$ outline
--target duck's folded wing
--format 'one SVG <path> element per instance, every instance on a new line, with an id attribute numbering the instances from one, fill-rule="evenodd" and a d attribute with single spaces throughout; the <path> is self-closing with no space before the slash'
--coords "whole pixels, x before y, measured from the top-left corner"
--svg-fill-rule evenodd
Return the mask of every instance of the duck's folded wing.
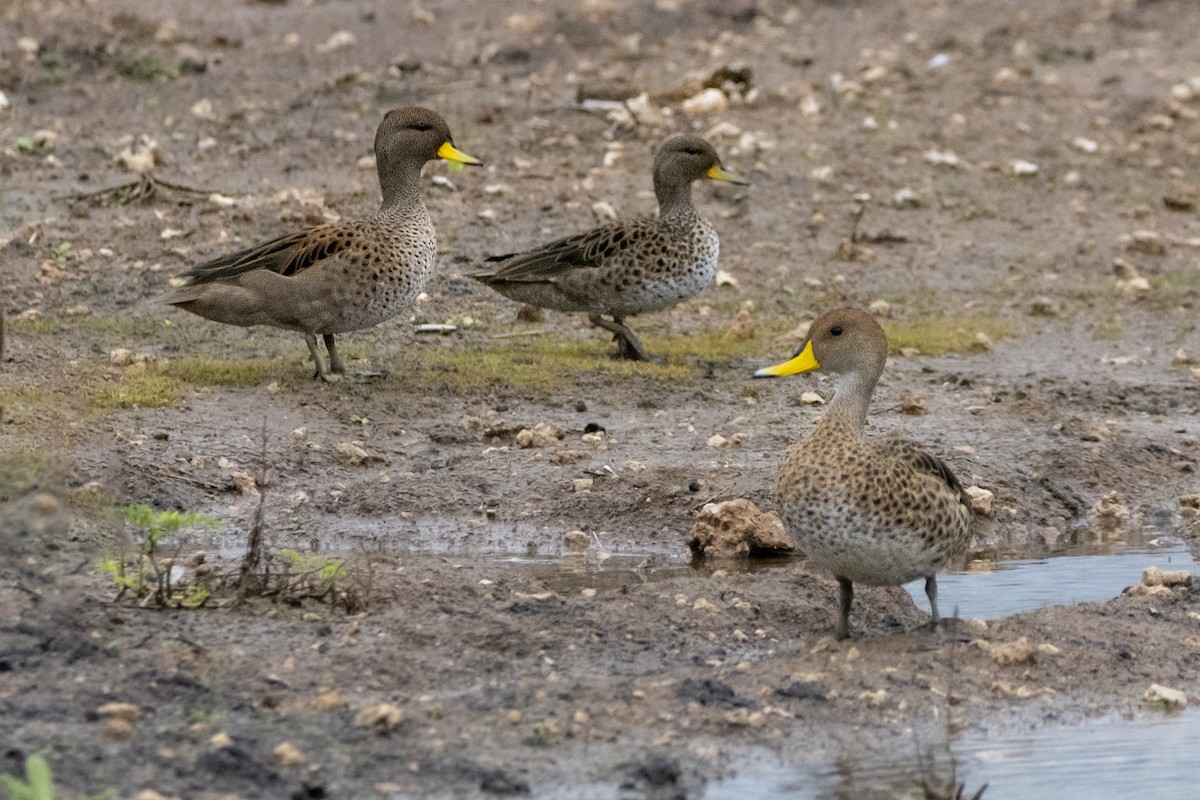
<path id="1" fill-rule="evenodd" d="M 534 282 L 551 281 L 574 270 L 599 268 L 625 250 L 635 247 L 648 236 L 654 223 L 650 220 L 633 220 L 600 227 L 584 233 L 560 239 L 529 251 L 487 257 L 484 262 L 498 266 L 468 273 L 469 276 L 483 281 Z"/>
<path id="2" fill-rule="evenodd" d="M 256 270 L 268 270 L 284 276 L 293 276 L 350 247 L 362 231 L 345 224 L 336 223 L 307 228 L 229 255 L 218 258 L 185 273 L 190 285 L 209 283 L 229 279 Z"/>
<path id="3" fill-rule="evenodd" d="M 954 493 L 958 501 L 969 508 L 970 502 L 961 483 L 948 465 L 942 460 L 924 450 L 916 443 L 900 439 L 894 439 L 881 443 L 881 447 L 887 456 L 905 462 L 915 471 L 933 476 L 946 484 Z"/>

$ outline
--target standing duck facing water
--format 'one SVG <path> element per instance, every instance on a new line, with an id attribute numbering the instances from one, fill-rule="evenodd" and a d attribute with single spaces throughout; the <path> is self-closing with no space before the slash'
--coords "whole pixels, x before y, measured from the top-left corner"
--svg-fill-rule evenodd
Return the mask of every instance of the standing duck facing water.
<path id="1" fill-rule="evenodd" d="M 778 478 L 776 500 L 782 518 L 795 543 L 816 566 L 832 571 L 840 586 L 840 610 L 836 631 L 837 638 L 847 638 L 854 582 L 876 585 L 899 585 L 923 576 L 934 625 L 938 623 L 936 572 L 963 558 L 970 540 L 972 513 L 962 486 L 946 464 L 911 442 L 892 439 L 869 440 L 864 431 L 869 404 L 887 357 L 887 339 L 880 325 L 868 312 L 853 308 L 841 308 L 824 314 L 813 323 L 805 341 L 792 360 L 756 371 L 755 377 L 779 377 L 820 369 L 837 373 L 836 394 L 813 432 L 789 449 Z"/>
<path id="2" fill-rule="evenodd" d="M 366 328 L 385 321 L 410 305 L 425 287 L 435 262 L 436 240 L 433 226 L 421 194 L 421 169 L 426 162 L 438 158 L 476 166 L 481 162 L 455 149 L 447 122 L 434 111 L 416 106 L 389 111 L 378 128 L 374 145 L 383 200 L 379 211 L 366 218 L 310 227 L 215 260 L 184 274 L 189 281 L 166 298 L 167 303 L 211 320 L 239 326 L 267 325 L 303 333 L 319 377 L 329 382 L 346 371 L 335 345 L 335 334 Z M 328 354 L 327 365 L 318 348 L 316 336 L 322 335 Z"/>
<path id="3" fill-rule="evenodd" d="M 714 148 L 702 138 L 681 134 L 665 141 L 655 158 L 653 180 L 659 208 L 657 218 L 641 218 L 612 223 L 529 251 L 486 258 L 494 266 L 468 274 L 512 300 L 558 311 L 587 313 L 590 322 L 613 333 L 618 346 L 617 356 L 633 360 L 648 360 L 644 347 L 623 321 L 629 316 L 664 309 L 699 293 L 712 282 L 717 268 L 719 244 L 715 230 L 696 210 L 692 201 L 692 183 L 701 178 L 744 184 L 742 179 L 724 169 Z"/>

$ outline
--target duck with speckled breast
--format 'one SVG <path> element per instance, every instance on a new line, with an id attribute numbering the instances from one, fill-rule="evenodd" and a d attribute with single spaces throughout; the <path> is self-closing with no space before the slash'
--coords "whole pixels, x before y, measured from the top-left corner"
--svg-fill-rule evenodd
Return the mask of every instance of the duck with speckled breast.
<path id="1" fill-rule="evenodd" d="M 384 321 L 410 306 L 426 285 L 435 263 L 436 239 L 432 222 L 422 198 L 421 171 L 425 163 L 436 158 L 476 166 L 482 162 L 456 149 L 447 123 L 438 113 L 418 106 L 389 110 L 378 128 L 374 146 L 382 195 L 381 209 L 369 217 L 310 227 L 211 261 L 184 274 L 187 282 L 167 297 L 164 302 L 211 320 L 238 326 L 267 325 L 303 333 L 315 367 L 315 376 L 327 381 L 339 380 L 347 372 L 335 345 L 335 334 L 367 328 Z M 328 356 L 328 364 L 318 349 L 316 335 L 322 335 Z"/>
<path id="2" fill-rule="evenodd" d="M 695 135 L 676 135 L 662 144 L 654 160 L 653 179 L 659 215 L 615 222 L 523 252 L 488 257 L 487 266 L 466 274 L 514 301 L 558 311 L 587 313 L 590 322 L 613 333 L 618 358 L 642 361 L 651 360 L 637 337 L 625 324 L 625 317 L 665 309 L 696 295 L 714 281 L 720 244 L 714 227 L 694 208 L 691 184 L 702 178 L 739 184 L 747 182 L 725 169 L 712 145 Z"/>
<path id="3" fill-rule="evenodd" d="M 791 360 L 756 371 L 755 378 L 781 377 L 821 369 L 837 374 L 835 395 L 813 432 L 790 448 L 778 475 L 776 503 L 791 538 L 813 565 L 832 572 L 839 584 L 840 598 L 836 637 L 847 638 L 854 582 L 893 587 L 924 576 L 934 626 L 939 622 L 936 573 L 963 559 L 971 539 L 972 510 L 962 486 L 948 465 L 909 440 L 868 438 L 865 428 L 870 401 L 887 359 L 887 338 L 880 324 L 867 311 L 846 307 L 827 312 L 812 323 L 808 335 Z"/>

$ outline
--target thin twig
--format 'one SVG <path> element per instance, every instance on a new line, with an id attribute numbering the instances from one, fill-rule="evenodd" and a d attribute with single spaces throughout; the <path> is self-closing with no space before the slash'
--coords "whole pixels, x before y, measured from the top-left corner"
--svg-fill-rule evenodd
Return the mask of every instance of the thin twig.
<path id="1" fill-rule="evenodd" d="M 522 331 L 517 331 L 495 334 L 490 338 L 494 339 L 504 339 L 521 337 L 542 335 L 548 333 L 548 329 L 534 329 L 536 330 Z"/>
<path id="2" fill-rule="evenodd" d="M 706 499 L 693 506 L 689 511 L 694 512 L 726 493 L 732 488 L 732 484 L 721 488 Z"/>

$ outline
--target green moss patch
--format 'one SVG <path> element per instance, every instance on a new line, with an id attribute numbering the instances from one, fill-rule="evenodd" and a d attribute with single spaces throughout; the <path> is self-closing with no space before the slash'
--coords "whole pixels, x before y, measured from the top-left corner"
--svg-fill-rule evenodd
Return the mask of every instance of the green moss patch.
<path id="1" fill-rule="evenodd" d="M 280 361 L 275 359 L 250 359 L 230 361 L 198 357 L 189 357 L 170 361 L 162 370 L 164 375 L 191 384 L 201 386 L 259 386 L 271 372 L 279 366 Z"/>
<path id="2" fill-rule="evenodd" d="M 90 390 L 87 394 L 92 405 L 99 410 L 130 408 L 160 408 L 174 406 L 180 401 L 182 391 L 181 380 L 153 369 L 126 373 L 115 383 L 105 383 Z"/>
<path id="3" fill-rule="evenodd" d="M 927 316 L 916 320 L 885 322 L 884 327 L 888 337 L 890 352 L 897 353 L 906 348 L 914 348 L 922 354 L 936 356 L 952 353 L 968 352 L 977 349 L 976 335 L 981 332 L 993 340 L 1016 336 L 1021 329 L 1015 322 L 990 315 L 962 315 L 960 316 L 936 317 Z"/>

